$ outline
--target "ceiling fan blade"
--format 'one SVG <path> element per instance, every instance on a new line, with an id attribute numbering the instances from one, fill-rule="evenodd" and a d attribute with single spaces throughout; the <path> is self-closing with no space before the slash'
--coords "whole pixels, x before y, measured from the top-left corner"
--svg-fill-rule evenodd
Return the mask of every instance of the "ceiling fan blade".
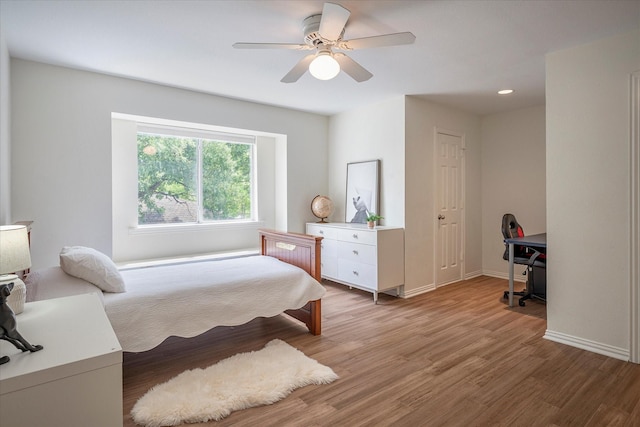
<path id="1" fill-rule="evenodd" d="M 346 73 L 358 82 L 362 82 L 370 79 L 373 75 L 367 70 L 355 61 L 346 55 L 342 53 L 334 53 L 334 57 L 340 65 L 342 71 Z"/>
<path id="2" fill-rule="evenodd" d="M 318 31 L 323 38 L 332 41 L 338 40 L 342 34 L 347 21 L 350 15 L 350 11 L 337 4 L 331 3 L 325 3 L 323 9 L 320 23 Z"/>
<path id="3" fill-rule="evenodd" d="M 279 49 L 302 50 L 310 50 L 315 47 L 304 44 L 282 43 L 250 43 L 238 42 L 233 44 L 233 47 L 237 49 Z"/>
<path id="4" fill-rule="evenodd" d="M 316 55 L 315 54 L 311 54 L 304 57 L 281 79 L 281 82 L 286 83 L 293 83 L 297 81 L 308 69 L 309 65 Z"/>
<path id="5" fill-rule="evenodd" d="M 416 38 L 415 35 L 410 32 L 404 32 L 400 33 L 396 33 L 348 40 L 343 41 L 334 47 L 341 49 L 352 50 L 379 47 L 400 45 L 407 44 L 413 44 Z"/>

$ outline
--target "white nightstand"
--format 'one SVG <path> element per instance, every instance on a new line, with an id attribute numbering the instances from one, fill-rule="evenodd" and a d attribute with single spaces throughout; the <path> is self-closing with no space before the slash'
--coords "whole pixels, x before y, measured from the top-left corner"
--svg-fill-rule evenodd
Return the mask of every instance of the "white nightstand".
<path id="1" fill-rule="evenodd" d="M 123 420 L 122 389 L 122 349 L 109 322 L 99 297 L 95 294 L 81 295 L 27 303 L 24 310 L 17 318 L 19 333 L 33 345 L 40 344 L 45 348 L 35 353 L 22 352 L 6 341 L 0 341 L 0 356 L 7 355 L 12 359 L 0 367 L 0 425 L 16 427 L 49 426 L 107 427 L 122 426 Z"/>

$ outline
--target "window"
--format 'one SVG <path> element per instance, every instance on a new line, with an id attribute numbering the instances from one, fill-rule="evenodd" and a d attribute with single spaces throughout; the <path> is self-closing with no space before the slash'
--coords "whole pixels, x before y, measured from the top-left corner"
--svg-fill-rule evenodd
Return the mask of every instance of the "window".
<path id="1" fill-rule="evenodd" d="M 139 126 L 137 136 L 138 176 L 138 225 L 243 221 L 254 220 L 257 212 L 255 198 L 255 137 L 251 136 L 156 126 Z"/>

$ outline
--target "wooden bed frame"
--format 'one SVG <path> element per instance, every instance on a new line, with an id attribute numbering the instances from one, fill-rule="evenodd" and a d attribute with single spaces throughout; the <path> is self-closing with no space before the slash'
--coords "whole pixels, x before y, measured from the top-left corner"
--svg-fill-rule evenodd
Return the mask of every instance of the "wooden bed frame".
<path id="1" fill-rule="evenodd" d="M 320 243 L 323 238 L 304 234 L 279 232 L 274 230 L 259 229 L 261 254 L 274 257 L 282 261 L 296 266 L 304 270 L 319 282 L 321 281 L 321 252 Z M 308 303 L 300 309 L 286 311 L 287 314 L 305 323 L 311 334 L 316 335 L 321 335 L 321 299 L 308 302 Z"/>

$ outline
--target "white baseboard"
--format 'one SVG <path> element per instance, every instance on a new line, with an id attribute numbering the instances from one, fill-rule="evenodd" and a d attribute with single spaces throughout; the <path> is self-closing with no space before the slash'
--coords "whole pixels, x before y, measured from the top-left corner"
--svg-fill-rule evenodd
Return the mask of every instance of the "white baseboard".
<path id="1" fill-rule="evenodd" d="M 628 349 L 621 348 L 578 337 L 573 336 L 559 332 L 553 331 L 547 329 L 544 336 L 545 339 L 578 348 L 624 361 L 630 361 L 630 354 Z"/>
<path id="2" fill-rule="evenodd" d="M 464 278 L 464 280 L 467 280 L 475 278 L 483 275 L 483 272 L 480 270 L 477 271 L 468 273 L 465 273 Z"/>
<path id="3" fill-rule="evenodd" d="M 509 275 L 508 272 L 503 272 L 487 270 L 483 270 L 481 274 L 487 276 L 494 277 L 507 280 L 509 279 Z M 517 271 L 515 271 L 514 274 L 514 281 L 517 282 L 526 282 L 526 276 L 521 274 Z"/>
<path id="4" fill-rule="evenodd" d="M 436 289 L 435 284 L 431 283 L 431 284 L 427 285 L 408 291 L 403 287 L 403 290 L 400 296 L 400 297 L 405 298 L 409 298 L 422 294 L 432 291 Z"/>

